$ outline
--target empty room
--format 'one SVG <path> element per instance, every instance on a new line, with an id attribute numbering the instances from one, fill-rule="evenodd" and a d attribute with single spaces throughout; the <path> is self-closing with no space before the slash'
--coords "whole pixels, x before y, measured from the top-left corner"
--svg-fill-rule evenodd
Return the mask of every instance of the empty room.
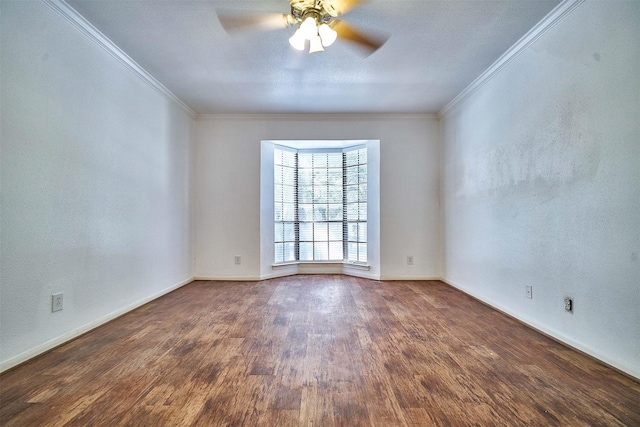
<path id="1" fill-rule="evenodd" d="M 0 426 L 640 426 L 640 1 L 631 0 L 0 0 Z"/>

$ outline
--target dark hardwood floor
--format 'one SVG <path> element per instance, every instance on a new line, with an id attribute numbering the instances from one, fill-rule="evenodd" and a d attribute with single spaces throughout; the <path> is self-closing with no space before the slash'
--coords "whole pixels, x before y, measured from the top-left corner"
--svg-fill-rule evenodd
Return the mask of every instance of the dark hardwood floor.
<path id="1" fill-rule="evenodd" d="M 640 383 L 549 339 L 440 282 L 422 281 L 379 282 L 344 276 L 296 276 L 255 283 L 196 281 L 0 376 L 0 425 L 7 426 L 73 425 L 82 426 L 186 426 L 191 425 L 304 426 L 551 426 L 640 426 Z"/>

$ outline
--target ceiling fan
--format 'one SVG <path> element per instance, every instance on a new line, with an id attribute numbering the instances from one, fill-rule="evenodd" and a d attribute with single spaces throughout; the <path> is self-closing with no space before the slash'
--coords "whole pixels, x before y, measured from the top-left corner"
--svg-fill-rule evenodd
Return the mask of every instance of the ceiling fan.
<path id="1" fill-rule="evenodd" d="M 337 18 L 369 0 L 289 0 L 291 10 L 290 14 L 276 13 L 262 13 L 244 14 L 219 12 L 218 16 L 223 27 L 228 32 L 232 32 L 247 29 L 258 29 L 269 30 L 296 27 L 296 31 L 289 40 L 290 45 L 298 50 L 305 50 L 307 41 L 309 41 L 309 53 L 321 52 L 338 38 L 351 42 L 360 47 L 369 55 L 378 49 L 385 43 L 387 38 L 378 34 L 366 34 L 358 30 L 351 25 Z"/>

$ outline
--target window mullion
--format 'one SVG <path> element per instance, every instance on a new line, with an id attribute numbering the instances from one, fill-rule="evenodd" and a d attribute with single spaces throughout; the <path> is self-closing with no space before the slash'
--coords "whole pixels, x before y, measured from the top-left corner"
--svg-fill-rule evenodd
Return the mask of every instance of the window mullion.
<path id="1" fill-rule="evenodd" d="M 330 232 L 331 228 L 330 223 L 331 223 L 330 219 L 329 200 L 329 159 L 328 159 L 325 167 L 326 181 L 325 187 L 326 195 L 325 199 L 323 202 L 326 209 L 325 214 L 326 218 L 325 219 L 327 226 L 326 243 L 327 259 L 331 261 L 331 253 L 330 249 L 331 245 L 331 239 Z"/>
<path id="2" fill-rule="evenodd" d="M 294 246 L 295 260 L 299 262 L 300 256 L 299 243 L 300 241 L 299 226 L 299 217 L 298 210 L 299 206 L 298 187 L 298 168 L 299 164 L 298 159 L 298 152 L 296 151 L 294 158 L 294 197 L 294 222 L 295 242 Z"/>
<path id="3" fill-rule="evenodd" d="M 343 261 L 348 261 L 348 232 L 347 209 L 347 177 L 346 173 L 347 169 L 346 164 L 346 155 L 343 151 L 342 156 L 342 171 L 343 179 L 342 186 L 343 190 L 342 194 L 343 216 Z"/>

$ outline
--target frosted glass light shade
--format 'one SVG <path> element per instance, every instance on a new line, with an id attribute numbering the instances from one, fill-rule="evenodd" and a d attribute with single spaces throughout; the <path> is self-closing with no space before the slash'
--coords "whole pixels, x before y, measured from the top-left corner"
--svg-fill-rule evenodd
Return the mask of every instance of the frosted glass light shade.
<path id="1" fill-rule="evenodd" d="M 305 44 L 306 40 L 302 33 L 302 32 L 299 28 L 289 40 L 290 45 L 296 49 L 301 51 L 305 49 Z"/>
<path id="2" fill-rule="evenodd" d="M 326 24 L 322 24 L 318 29 L 319 35 L 321 37 L 322 45 L 325 47 L 332 45 L 335 41 L 337 37 L 337 32 L 330 27 Z"/>
<path id="3" fill-rule="evenodd" d="M 318 35 L 318 31 L 316 21 L 313 17 L 307 17 L 302 23 L 299 28 L 301 31 L 305 39 L 311 40 Z"/>
<path id="4" fill-rule="evenodd" d="M 314 53 L 319 52 L 324 50 L 320 36 L 316 35 L 315 37 L 310 40 L 310 48 L 309 53 Z"/>

